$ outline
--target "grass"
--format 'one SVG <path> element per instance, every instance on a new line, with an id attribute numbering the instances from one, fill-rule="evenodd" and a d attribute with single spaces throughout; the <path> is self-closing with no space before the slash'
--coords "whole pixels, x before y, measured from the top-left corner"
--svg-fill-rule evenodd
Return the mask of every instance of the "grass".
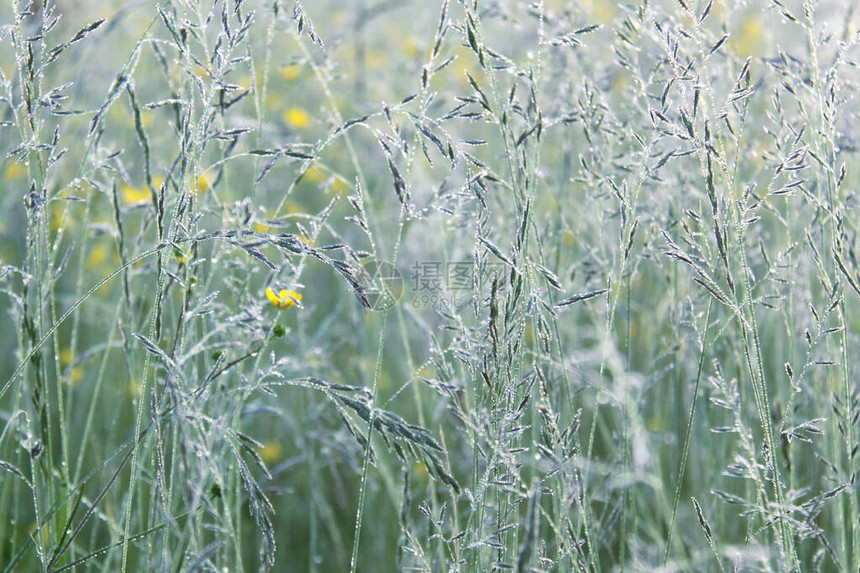
<path id="1" fill-rule="evenodd" d="M 731 571 L 846 571 L 860 568 L 856 478 L 860 285 L 857 150 L 858 14 L 838 1 L 673 1 L 328 3 L 175 0 L 158 4 L 14 0 L 0 21 L 0 147 L 3 151 L 0 235 L 0 514 L 0 571 Z"/>

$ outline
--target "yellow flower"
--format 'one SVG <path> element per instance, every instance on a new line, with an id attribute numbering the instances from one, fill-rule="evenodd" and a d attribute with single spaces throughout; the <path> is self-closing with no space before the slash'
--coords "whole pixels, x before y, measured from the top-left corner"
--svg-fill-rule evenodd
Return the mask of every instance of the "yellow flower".
<path id="1" fill-rule="evenodd" d="M 303 213 L 304 209 L 302 207 L 299 203 L 292 201 L 287 201 L 285 205 L 283 210 L 288 214 L 292 214 Z"/>
<path id="2" fill-rule="evenodd" d="M 271 442 L 264 445 L 260 452 L 261 458 L 266 462 L 273 462 L 278 460 L 281 456 L 282 449 L 279 443 Z"/>
<path id="3" fill-rule="evenodd" d="M 108 248 L 103 244 L 98 244 L 92 247 L 87 263 L 90 268 L 98 268 L 108 259 Z"/>
<path id="4" fill-rule="evenodd" d="M 8 164 L 4 172 L 4 179 L 7 181 L 11 181 L 23 178 L 27 175 L 27 171 L 25 166 L 20 163 L 16 161 Z"/>
<path id="5" fill-rule="evenodd" d="M 421 54 L 421 50 L 418 39 L 413 35 L 409 35 L 406 40 L 403 47 L 403 52 L 411 58 L 415 58 Z"/>
<path id="6" fill-rule="evenodd" d="M 74 366 L 69 373 L 69 376 L 64 382 L 69 385 L 74 386 L 83 378 L 84 374 L 84 370 L 82 366 Z"/>
<path id="7" fill-rule="evenodd" d="M 58 202 L 52 201 L 49 207 L 50 219 L 49 217 L 51 229 L 54 233 L 58 232 L 61 228 L 71 228 L 75 218 L 68 216 L 68 210 L 70 206 L 66 201 Z"/>
<path id="8" fill-rule="evenodd" d="M 562 242 L 565 247 L 570 247 L 574 245 L 575 241 L 575 236 L 573 232 L 569 230 L 566 230 L 561 233 Z"/>
<path id="9" fill-rule="evenodd" d="M 140 397 L 142 392 L 142 383 L 139 379 L 134 381 L 130 381 L 126 387 L 126 394 L 128 397 L 135 398 Z"/>
<path id="10" fill-rule="evenodd" d="M 284 112 L 283 117 L 284 122 L 291 127 L 298 130 L 303 130 L 311 126 L 312 120 L 310 115 L 305 109 L 298 107 L 290 107 Z"/>
<path id="11" fill-rule="evenodd" d="M 93 243 L 89 251 L 89 256 L 86 262 L 87 266 L 92 269 L 104 269 L 106 266 L 119 265 L 119 258 L 114 244 L 104 238 Z"/>
<path id="12" fill-rule="evenodd" d="M 269 286 L 266 291 L 266 295 L 271 304 L 277 308 L 286 309 L 291 307 L 301 302 L 302 298 L 301 294 L 291 290 L 281 290 L 278 294 Z"/>
<path id="13" fill-rule="evenodd" d="M 186 264 L 192 260 L 192 255 L 184 250 L 178 249 L 174 249 L 174 254 L 177 264 L 181 266 Z"/>
<path id="14" fill-rule="evenodd" d="M 425 365 L 418 369 L 415 374 L 416 377 L 422 377 L 427 378 L 435 376 L 435 368 L 429 365 Z"/>
<path id="15" fill-rule="evenodd" d="M 590 11 L 592 16 L 600 23 L 607 23 L 613 20 L 616 12 L 614 4 L 608 0 L 585 0 L 581 5 L 585 6 Z"/>
<path id="16" fill-rule="evenodd" d="M 148 129 L 152 124 L 154 119 L 152 110 L 145 109 L 140 111 L 140 117 L 141 125 L 144 129 Z M 134 118 L 133 116 L 128 116 L 128 125 L 133 128 L 135 127 Z"/>
<path id="17" fill-rule="evenodd" d="M 59 357 L 60 362 L 62 366 L 67 366 L 72 363 L 73 355 L 71 349 L 67 347 L 65 347 L 60 350 Z"/>
<path id="18" fill-rule="evenodd" d="M 289 81 L 296 80 L 301 74 L 302 66 L 298 64 L 292 64 L 288 65 L 281 69 L 281 76 L 284 80 Z"/>
<path id="19" fill-rule="evenodd" d="M 205 173 L 197 178 L 197 188 L 199 193 L 204 193 L 208 191 L 212 188 L 212 183 L 214 182 L 214 178 Z"/>
<path id="20" fill-rule="evenodd" d="M 743 20 L 740 29 L 732 38 L 732 47 L 737 55 L 743 58 L 748 57 L 756 57 L 765 55 L 765 47 L 764 35 L 765 33 L 764 24 L 759 14 L 753 14 Z"/>
<path id="21" fill-rule="evenodd" d="M 247 75 L 244 75 L 238 79 L 236 83 L 240 86 L 243 91 L 246 91 L 251 89 L 253 82 L 251 76 Z"/>
<path id="22" fill-rule="evenodd" d="M 429 480 L 429 473 L 425 463 L 423 461 L 419 461 L 414 463 L 414 471 L 413 475 L 423 484 L 426 484 Z"/>
<path id="23" fill-rule="evenodd" d="M 366 53 L 365 62 L 368 68 L 373 69 L 384 69 L 388 63 L 388 59 L 385 52 L 378 50 L 371 50 Z"/>
<path id="24" fill-rule="evenodd" d="M 331 181 L 331 185 L 329 190 L 334 194 L 339 195 L 343 195 L 346 191 L 350 189 L 350 185 L 345 179 L 338 175 L 334 175 L 330 180 Z"/>
<path id="25" fill-rule="evenodd" d="M 320 184 L 327 180 L 328 174 L 328 170 L 326 167 L 317 165 L 311 165 L 302 175 L 302 180 L 312 184 Z"/>
<path id="26" fill-rule="evenodd" d="M 146 188 L 140 188 L 127 185 L 123 185 L 121 189 L 121 194 L 122 202 L 127 205 L 142 203 L 150 200 L 151 196 L 150 191 Z"/>

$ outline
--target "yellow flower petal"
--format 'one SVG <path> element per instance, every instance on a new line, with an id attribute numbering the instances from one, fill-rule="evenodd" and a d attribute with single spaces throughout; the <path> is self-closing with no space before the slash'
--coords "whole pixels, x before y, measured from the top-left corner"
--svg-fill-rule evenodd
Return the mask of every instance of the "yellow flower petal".
<path id="1" fill-rule="evenodd" d="M 280 307 L 280 300 L 275 292 L 269 287 L 268 287 L 266 291 L 266 295 L 271 304 L 276 307 Z"/>
<path id="2" fill-rule="evenodd" d="M 91 250 L 87 263 L 90 268 L 98 268 L 107 260 L 108 252 L 108 248 L 103 244 L 96 244 Z"/>
<path id="3" fill-rule="evenodd" d="M 288 308 L 295 305 L 296 303 L 301 301 L 302 295 L 293 291 L 289 291 L 283 290 L 279 293 L 280 295 L 282 308 Z"/>
<path id="4" fill-rule="evenodd" d="M 288 65 L 281 69 L 281 76 L 284 80 L 289 81 L 296 80 L 301 74 L 302 70 L 302 66 L 298 64 L 292 64 Z"/>
<path id="5" fill-rule="evenodd" d="M 291 107 L 284 112 L 283 117 L 284 122 L 291 127 L 298 130 L 307 129 L 312 124 L 312 119 L 309 113 L 301 107 Z"/>
<path id="6" fill-rule="evenodd" d="M 71 349 L 67 347 L 60 349 L 59 359 L 62 366 L 67 366 L 72 362 L 73 356 Z"/>
<path id="7" fill-rule="evenodd" d="M 271 304 L 277 308 L 287 309 L 302 301 L 302 295 L 294 291 L 282 290 L 277 294 L 272 288 L 267 286 L 266 295 Z"/>
<path id="8" fill-rule="evenodd" d="M 136 204 L 150 200 L 151 196 L 149 190 L 145 188 L 138 188 L 126 185 L 123 185 L 121 189 L 122 202 L 127 205 Z"/>
<path id="9" fill-rule="evenodd" d="M 742 21 L 740 30 L 732 36 L 732 46 L 736 54 L 741 57 L 756 57 L 765 55 L 765 48 L 764 35 L 765 33 L 764 24 L 759 14 L 753 14 Z"/>
<path id="10" fill-rule="evenodd" d="M 4 179 L 7 181 L 11 181 L 24 178 L 27 174 L 27 170 L 25 166 L 20 163 L 16 162 L 10 162 L 7 166 L 4 172 Z"/>
<path id="11" fill-rule="evenodd" d="M 197 188 L 199 193 L 205 193 L 211 189 L 214 177 L 210 177 L 208 174 L 204 174 L 197 178 Z"/>
<path id="12" fill-rule="evenodd" d="M 273 462 L 278 460 L 281 456 L 282 449 L 279 443 L 271 442 L 264 445 L 260 452 L 261 458 L 266 462 Z"/>

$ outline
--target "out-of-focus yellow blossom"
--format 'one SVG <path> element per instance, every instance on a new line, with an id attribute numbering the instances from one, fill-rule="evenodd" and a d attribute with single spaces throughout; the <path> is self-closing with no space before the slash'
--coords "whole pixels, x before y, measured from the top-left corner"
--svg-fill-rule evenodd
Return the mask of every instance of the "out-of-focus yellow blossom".
<path id="1" fill-rule="evenodd" d="M 338 195 L 342 195 L 347 192 L 350 188 L 350 186 L 345 179 L 338 175 L 336 175 L 331 179 L 330 191 L 334 194 Z"/>
<path id="2" fill-rule="evenodd" d="M 416 371 L 415 376 L 418 377 L 428 378 L 435 375 L 435 368 L 431 366 L 427 365 L 420 368 Z"/>
<path id="3" fill-rule="evenodd" d="M 119 105 L 112 105 L 108 110 L 107 117 L 119 123 L 122 122 L 128 125 L 133 125 L 132 117 L 130 112 L 128 112 L 126 107 Z"/>
<path id="4" fill-rule="evenodd" d="M 607 23 L 612 21 L 616 14 L 616 8 L 614 2 L 607 0 L 580 0 L 580 6 L 586 9 L 595 20 L 599 23 Z"/>
<path id="5" fill-rule="evenodd" d="M 284 211 L 288 214 L 295 214 L 302 213 L 305 211 L 300 204 L 296 202 L 292 201 L 288 201 L 284 207 Z"/>
<path id="6" fill-rule="evenodd" d="M 235 83 L 241 87 L 241 91 L 246 91 L 251 89 L 253 85 L 253 81 L 251 75 L 242 75 Z M 261 85 L 262 78 L 258 76 L 257 82 Z M 257 87 L 261 87 L 259 84 Z"/>
<path id="7" fill-rule="evenodd" d="M 414 467 L 414 471 L 413 475 L 417 478 L 417 480 L 423 484 L 427 484 L 429 481 L 429 473 L 426 466 L 424 462 L 419 461 L 415 463 Z"/>
<path id="8" fill-rule="evenodd" d="M 753 13 L 741 21 L 740 29 L 730 38 L 730 44 L 733 52 L 741 58 L 763 56 L 765 51 L 764 33 L 765 33 L 761 15 L 757 13 Z"/>
<path id="9" fill-rule="evenodd" d="M 297 130 L 303 130 L 309 128 L 313 120 L 309 113 L 301 107 L 294 106 L 287 109 L 283 114 L 282 118 L 287 125 Z"/>
<path id="10" fill-rule="evenodd" d="M 16 161 L 10 161 L 7 165 L 4 171 L 4 175 L 3 177 L 5 181 L 12 181 L 24 178 L 27 174 L 26 166 Z"/>
<path id="11" fill-rule="evenodd" d="M 211 190 L 214 179 L 215 178 L 210 175 L 207 172 L 197 178 L 197 189 L 199 193 L 205 193 Z"/>
<path id="12" fill-rule="evenodd" d="M 418 40 L 414 35 L 409 35 L 404 43 L 403 50 L 406 55 L 411 58 L 414 58 L 421 54 L 421 49 Z"/>
<path id="13" fill-rule="evenodd" d="M 61 227 L 66 230 L 74 228 L 76 223 L 80 220 L 79 214 L 82 212 L 77 209 L 82 209 L 84 203 L 79 201 L 65 201 L 61 198 L 72 196 L 85 197 L 90 189 L 90 184 L 85 182 L 79 186 L 73 187 L 67 187 L 59 192 L 57 195 L 58 200 L 51 200 L 48 207 L 51 230 L 55 233 L 59 231 Z"/>
<path id="14" fill-rule="evenodd" d="M 569 230 L 566 230 L 561 233 L 562 244 L 566 247 L 570 247 L 574 245 L 575 241 L 575 236 L 573 232 Z"/>
<path id="15" fill-rule="evenodd" d="M 302 70 L 302 66 L 299 64 L 290 64 L 282 68 L 280 72 L 281 77 L 286 81 L 291 81 L 295 80 L 301 76 Z"/>
<path id="16" fill-rule="evenodd" d="M 369 69 L 379 70 L 388 67 L 388 58 L 385 52 L 380 50 L 371 50 L 365 54 L 365 63 Z"/>
<path id="17" fill-rule="evenodd" d="M 144 129 L 148 129 L 152 125 L 154 117 L 153 111 L 145 109 L 140 110 L 140 116 L 141 124 Z M 134 120 L 132 115 L 131 120 L 131 125 L 134 126 Z"/>
<path id="18" fill-rule="evenodd" d="M 315 241 L 312 237 L 304 235 L 300 235 L 299 240 L 303 242 L 305 244 L 312 247 L 315 246 L 316 242 Z"/>
<path id="19" fill-rule="evenodd" d="M 146 202 L 151 200 L 150 190 L 145 187 L 136 187 L 128 185 L 121 185 L 120 194 L 121 202 L 125 205 L 132 205 Z"/>
<path id="20" fill-rule="evenodd" d="M 178 265 L 184 265 L 188 263 L 188 262 L 192 260 L 192 254 L 184 250 L 176 249 L 175 248 L 174 253 L 175 259 Z"/>
<path id="21" fill-rule="evenodd" d="M 67 384 L 73 386 L 80 382 L 83 378 L 84 370 L 82 366 L 76 366 L 71 369 L 68 377 L 63 381 Z"/>
<path id="22" fill-rule="evenodd" d="M 75 385 L 83 378 L 84 372 L 83 367 L 78 365 L 72 367 L 67 378 L 63 381 L 66 383 L 71 385 Z M 66 367 L 72 364 L 73 356 L 71 349 L 67 347 L 60 349 L 59 356 L 59 361 L 62 367 Z"/>
<path id="23" fill-rule="evenodd" d="M 274 209 L 270 209 L 265 212 L 265 219 L 259 219 L 254 222 L 252 226 L 253 230 L 258 233 L 268 233 L 272 231 L 272 226 L 270 223 L 272 219 L 275 219 L 277 214 L 275 213 Z M 260 216 L 263 216 L 262 212 Z"/>
<path id="24" fill-rule="evenodd" d="M 456 49 L 450 54 L 446 55 L 444 59 L 451 57 L 455 58 L 441 70 L 433 76 L 432 82 L 437 82 L 440 87 L 448 88 L 452 82 L 456 82 L 463 86 L 470 86 L 467 75 L 468 74 L 480 84 L 483 82 L 483 71 L 474 52 L 469 48 L 461 46 Z"/>
<path id="25" fill-rule="evenodd" d="M 302 179 L 308 183 L 315 184 L 321 184 L 328 178 L 328 172 L 327 168 L 321 166 L 313 165 L 306 170 L 302 176 Z"/>
<path id="26" fill-rule="evenodd" d="M 264 462 L 275 462 L 281 458 L 282 450 L 281 446 L 275 442 L 269 442 L 264 445 L 260 451 L 260 455 Z"/>
<path id="27" fill-rule="evenodd" d="M 333 172 L 328 168 L 322 165 L 314 165 L 305 171 L 302 177 L 302 181 L 312 185 L 317 185 L 322 187 L 327 191 L 333 194 L 341 195 L 350 189 L 350 185 L 347 180 L 338 174 Z"/>
<path id="28" fill-rule="evenodd" d="M 109 252 L 107 246 L 103 244 L 95 244 L 90 251 L 90 255 L 87 261 L 87 265 L 91 268 L 99 268 L 108 258 Z"/>
<path id="29" fill-rule="evenodd" d="M 67 210 L 70 205 L 63 201 L 52 201 L 49 205 L 49 210 L 50 216 L 49 218 L 51 230 L 55 233 L 59 231 L 61 227 L 69 228 L 75 219 L 67 215 Z"/>
<path id="30" fill-rule="evenodd" d="M 134 381 L 129 381 L 126 387 L 126 392 L 127 396 L 135 398 L 140 397 L 142 390 L 142 383 L 139 379 Z"/>
<path id="31" fill-rule="evenodd" d="M 287 309 L 301 302 L 302 298 L 301 294 L 291 290 L 281 290 L 278 294 L 269 286 L 266 291 L 266 295 L 271 304 L 277 308 L 283 309 Z"/>

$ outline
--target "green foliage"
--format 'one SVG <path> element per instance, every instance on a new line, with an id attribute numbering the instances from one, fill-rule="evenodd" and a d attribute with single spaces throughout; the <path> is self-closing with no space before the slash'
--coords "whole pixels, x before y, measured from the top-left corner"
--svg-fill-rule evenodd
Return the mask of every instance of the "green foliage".
<path id="1" fill-rule="evenodd" d="M 170 0 L 154 4 L 15 0 L 0 20 L 0 178 L 0 322 L 0 571 L 300 570 L 317 571 L 834 571 L 860 568 L 856 479 L 860 286 L 857 183 L 858 14 L 839 2 L 718 0 L 477 2 L 286 2 Z"/>

